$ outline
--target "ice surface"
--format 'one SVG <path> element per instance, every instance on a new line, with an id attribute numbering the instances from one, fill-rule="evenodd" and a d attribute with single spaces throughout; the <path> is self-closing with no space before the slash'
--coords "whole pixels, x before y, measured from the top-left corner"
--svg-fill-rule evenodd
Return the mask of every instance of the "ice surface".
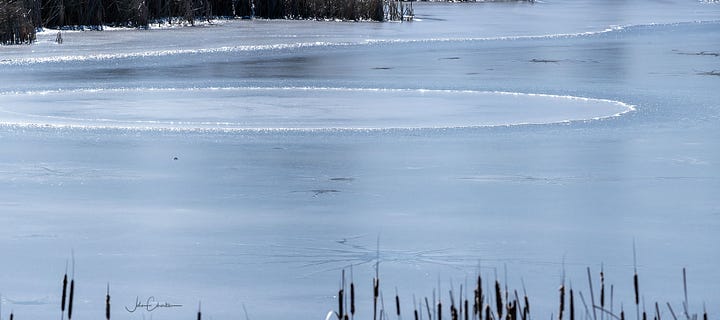
<path id="1" fill-rule="evenodd" d="M 633 106 L 613 101 L 562 96 L 493 92 L 438 90 L 361 89 L 339 88 L 214 88 L 166 89 L 101 89 L 10 93 L 0 97 L 3 124 L 27 127 L 47 126 L 82 129 L 97 128 L 135 130 L 207 130 L 222 131 L 255 130 L 369 130 L 476 127 L 527 124 L 540 124 L 605 118 L 619 115 L 633 110 Z"/>
<path id="2" fill-rule="evenodd" d="M 628 310 L 632 296 L 632 241 L 637 242 L 641 289 L 647 301 L 671 302 L 677 313 L 682 296 L 681 267 L 687 267 L 691 309 L 698 311 L 705 301 L 711 316 L 719 314 L 717 275 L 720 216 L 720 108 L 717 91 L 720 78 L 708 72 L 718 69 L 718 56 L 697 53 L 720 51 L 720 5 L 696 1 L 579 1 L 478 4 L 416 3 L 414 23 L 348 23 L 304 21 L 230 21 L 194 28 L 65 33 L 63 45 L 53 44 L 54 32 L 44 32 L 35 45 L 0 47 L 0 229 L 2 318 L 12 309 L 18 319 L 57 317 L 62 274 L 71 249 L 75 249 L 77 286 L 75 320 L 102 317 L 106 284 L 111 283 L 114 319 L 174 319 L 192 317 L 200 299 L 206 319 L 242 318 L 244 304 L 251 319 L 322 319 L 335 304 L 341 268 L 352 265 L 361 307 L 357 318 L 369 319 L 376 239 L 380 235 L 380 269 L 386 299 L 397 288 L 409 309 L 412 294 L 429 297 L 440 278 L 444 291 L 474 275 L 480 263 L 487 278 L 506 277 L 512 289 L 526 284 L 536 318 L 554 313 L 563 266 L 573 286 L 587 292 L 584 267 L 604 264 L 607 282 L 615 284 L 616 309 L 621 299 Z M 129 314 L 123 307 L 150 296 L 184 307 Z M 383 128 L 387 130 L 246 130 L 284 128 Z M 288 107 L 304 120 L 277 119 Z M 632 105 L 637 110 L 608 119 Z M 505 126 L 525 122 L 545 124 Z"/>

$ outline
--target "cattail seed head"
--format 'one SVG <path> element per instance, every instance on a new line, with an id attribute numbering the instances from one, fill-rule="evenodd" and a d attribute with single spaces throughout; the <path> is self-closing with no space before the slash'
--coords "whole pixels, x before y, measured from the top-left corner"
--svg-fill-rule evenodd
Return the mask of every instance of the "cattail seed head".
<path id="1" fill-rule="evenodd" d="M 338 304 L 339 308 L 337 314 L 338 319 L 341 320 L 343 319 L 344 312 L 343 307 L 343 289 L 340 289 L 338 293 Z"/>
<path id="2" fill-rule="evenodd" d="M 639 297 L 639 286 L 638 275 L 636 272 L 634 275 L 634 285 L 635 301 L 636 305 L 639 305 L 640 300 Z"/>
<path id="3" fill-rule="evenodd" d="M 354 283 L 351 282 L 350 287 L 350 293 L 351 303 L 350 307 L 351 315 L 353 315 L 354 317 L 355 311 L 355 296 Z"/>
<path id="4" fill-rule="evenodd" d="M 502 294 L 500 285 L 499 281 L 496 280 L 495 284 L 496 300 L 496 306 L 498 315 L 498 319 L 502 319 L 503 311 L 503 305 Z"/>
<path id="5" fill-rule="evenodd" d="M 400 304 L 399 295 L 396 294 L 395 300 L 396 304 L 396 315 L 399 317 L 401 313 L 400 308 Z"/>
<path id="6" fill-rule="evenodd" d="M 64 312 L 65 310 L 66 301 L 67 291 L 68 280 L 67 277 L 67 272 L 66 272 L 63 279 L 63 286 L 61 302 L 61 311 Z"/>
<path id="7" fill-rule="evenodd" d="M 562 320 L 564 311 L 565 309 L 565 286 L 563 285 L 561 285 L 560 289 L 559 287 L 560 297 L 560 305 L 559 309 L 558 320 Z"/>
<path id="8" fill-rule="evenodd" d="M 600 297 L 600 304 L 603 309 L 605 305 L 605 292 L 604 277 L 604 273 L 602 270 L 600 273 L 601 288 Z"/>
<path id="9" fill-rule="evenodd" d="M 68 305 L 68 319 L 71 319 L 72 317 L 73 306 L 74 294 L 74 279 L 72 279 L 70 283 L 70 289 Z"/>
<path id="10" fill-rule="evenodd" d="M 106 302 L 106 319 L 109 320 L 110 318 L 110 302 L 109 287 L 109 283 L 107 287 Z"/>

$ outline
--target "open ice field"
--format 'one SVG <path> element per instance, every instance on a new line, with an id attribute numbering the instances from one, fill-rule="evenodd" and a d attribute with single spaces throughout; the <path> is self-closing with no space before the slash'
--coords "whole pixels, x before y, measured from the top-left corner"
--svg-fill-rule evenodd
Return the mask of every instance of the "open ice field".
<path id="1" fill-rule="evenodd" d="M 64 44 L 53 43 L 56 32 L 43 32 L 32 46 L 0 47 L 0 284 L 3 320 L 11 308 L 18 319 L 57 319 L 62 276 L 72 248 L 76 254 L 75 320 L 103 317 L 106 283 L 111 285 L 114 319 L 178 319 L 194 317 L 200 299 L 206 319 L 244 319 L 243 304 L 251 319 L 322 319 L 335 307 L 341 269 L 352 267 L 358 295 L 358 318 L 372 318 L 372 283 L 378 235 L 382 287 L 388 307 L 397 287 L 407 311 L 413 296 L 430 298 L 440 279 L 444 301 L 450 286 L 472 281 L 479 266 L 489 281 L 497 277 L 519 291 L 523 281 L 533 304 L 532 317 L 542 319 L 556 312 L 564 260 L 568 283 L 588 296 L 585 267 L 593 267 L 594 277 L 603 263 L 607 282 L 615 285 L 615 309 L 622 301 L 629 318 L 634 318 L 632 242 L 637 243 L 641 293 L 652 310 L 655 300 L 682 309 L 682 268 L 687 266 L 690 309 L 700 313 L 704 301 L 712 319 L 720 315 L 720 250 L 720 19 L 720 4 L 689 0 L 639 1 L 548 0 L 534 3 L 416 3 L 413 23 L 357 23 L 297 21 L 223 21 L 198 27 L 94 32 L 63 32 Z M 124 309 L 150 297 L 183 307 L 131 312 Z"/>

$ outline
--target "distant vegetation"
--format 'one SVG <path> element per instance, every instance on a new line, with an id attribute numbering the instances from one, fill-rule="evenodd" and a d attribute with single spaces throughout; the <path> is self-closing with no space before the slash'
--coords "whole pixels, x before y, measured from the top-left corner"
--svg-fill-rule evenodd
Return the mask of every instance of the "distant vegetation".
<path id="1" fill-rule="evenodd" d="M 338 19 L 351 21 L 368 20 L 376 21 L 412 19 L 412 6 L 403 4 L 400 0 L 0 0 L 0 44 L 14 44 L 31 43 L 35 38 L 35 33 L 38 28 L 100 29 L 104 26 L 147 27 L 151 22 L 166 23 L 185 23 L 194 24 L 197 20 L 210 19 L 211 17 L 285 19 Z"/>

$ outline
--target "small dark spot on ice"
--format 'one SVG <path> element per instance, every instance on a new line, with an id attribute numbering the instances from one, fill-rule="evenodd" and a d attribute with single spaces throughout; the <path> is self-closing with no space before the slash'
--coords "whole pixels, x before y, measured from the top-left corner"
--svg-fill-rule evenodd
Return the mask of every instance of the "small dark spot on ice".
<path id="1" fill-rule="evenodd" d="M 559 61 L 560 60 L 544 59 L 531 59 L 530 62 L 535 63 L 558 63 Z"/>
<path id="2" fill-rule="evenodd" d="M 335 178 L 331 178 L 330 181 L 353 181 L 354 179 L 355 178 L 347 177 L 337 177 Z"/>
<path id="3" fill-rule="evenodd" d="M 720 71 L 716 70 L 712 70 L 714 71 L 705 72 L 701 72 L 697 74 L 699 75 L 703 75 L 716 76 L 720 76 Z"/>
<path id="4" fill-rule="evenodd" d="M 320 195 L 332 193 L 338 193 L 341 191 L 334 189 L 316 189 L 312 190 L 309 190 L 314 193 L 313 197 L 316 197 Z"/>
<path id="5" fill-rule="evenodd" d="M 172 159 L 175 161 L 179 160 L 180 159 L 176 156 L 175 155 Z"/>
<path id="6" fill-rule="evenodd" d="M 271 149 L 276 150 L 285 150 L 285 148 L 281 147 L 274 147 Z"/>
<path id="7" fill-rule="evenodd" d="M 466 73 L 466 75 L 477 75 L 480 73 L 476 72 L 468 72 L 470 73 Z"/>
<path id="8" fill-rule="evenodd" d="M 376 70 L 389 70 L 393 68 L 389 67 L 374 67 L 371 69 Z"/>
<path id="9" fill-rule="evenodd" d="M 459 57 L 442 57 L 444 58 L 440 58 L 440 60 L 458 60 L 461 58 Z"/>
<path id="10" fill-rule="evenodd" d="M 694 52 L 679 52 L 679 50 L 672 50 L 678 54 L 682 55 L 686 55 L 705 56 L 709 56 L 720 57 L 720 52 L 710 52 L 706 51 Z"/>

